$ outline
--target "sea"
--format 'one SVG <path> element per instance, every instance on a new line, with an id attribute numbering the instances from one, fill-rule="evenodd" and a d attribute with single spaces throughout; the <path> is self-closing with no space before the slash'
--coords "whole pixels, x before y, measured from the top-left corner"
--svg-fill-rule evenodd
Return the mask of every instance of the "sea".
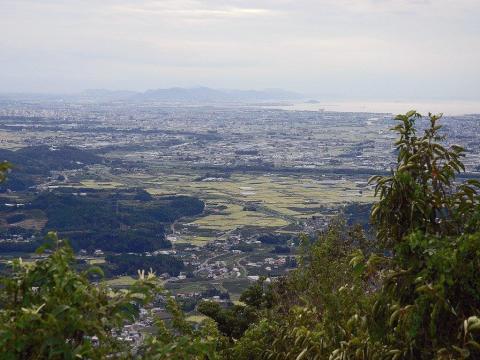
<path id="1" fill-rule="evenodd" d="M 323 111 L 346 112 L 386 113 L 391 114 L 398 114 L 405 113 L 411 110 L 415 110 L 422 114 L 426 115 L 430 112 L 434 114 L 442 113 L 445 115 L 455 116 L 462 115 L 480 114 L 480 101 L 388 101 L 312 101 L 308 102 L 302 102 L 274 103 L 259 105 L 264 108 L 271 108 L 296 111 Z"/>

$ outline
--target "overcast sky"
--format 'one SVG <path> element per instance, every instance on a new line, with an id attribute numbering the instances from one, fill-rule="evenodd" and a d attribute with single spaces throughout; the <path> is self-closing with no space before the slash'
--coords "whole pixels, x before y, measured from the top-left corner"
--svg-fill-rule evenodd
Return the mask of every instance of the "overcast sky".
<path id="1" fill-rule="evenodd" d="M 428 99 L 480 99 L 480 0 L 195 0 L 0 0 L 0 92 L 73 92 L 90 88 L 128 89 L 139 90 L 177 86 L 203 86 L 247 89 L 282 88 L 320 97 L 387 99 L 423 98 Z"/>

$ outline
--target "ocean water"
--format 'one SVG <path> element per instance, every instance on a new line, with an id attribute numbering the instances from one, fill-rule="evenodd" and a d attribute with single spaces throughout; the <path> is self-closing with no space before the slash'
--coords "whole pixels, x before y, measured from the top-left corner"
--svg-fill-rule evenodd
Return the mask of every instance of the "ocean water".
<path id="1" fill-rule="evenodd" d="M 293 103 L 269 104 L 264 105 L 265 108 L 274 108 L 286 110 L 309 111 L 326 111 L 349 112 L 387 113 L 396 114 L 405 113 L 410 110 L 416 110 L 422 114 L 426 115 L 430 112 L 435 114 L 442 113 L 445 115 L 455 115 L 480 114 L 480 101 L 430 101 L 426 102 L 406 101 L 389 102 L 383 101 L 320 101 L 317 103 L 309 103 L 305 102 Z"/>

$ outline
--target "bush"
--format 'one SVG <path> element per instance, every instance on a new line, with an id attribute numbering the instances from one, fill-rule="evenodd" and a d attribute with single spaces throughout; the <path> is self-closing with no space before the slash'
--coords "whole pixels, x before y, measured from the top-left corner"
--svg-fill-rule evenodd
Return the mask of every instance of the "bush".
<path id="1" fill-rule="evenodd" d="M 112 336 L 112 330 L 121 327 L 126 319 L 132 319 L 141 304 L 149 300 L 155 285 L 148 280 L 137 282 L 128 292 L 114 293 L 103 284 L 92 284 L 88 278 L 93 274 L 102 275 L 101 270 L 94 267 L 83 273 L 79 273 L 73 268 L 74 256 L 70 247 L 58 239 L 53 232 L 49 236 L 56 250 L 49 256 L 32 264 L 23 263 L 20 258 L 12 263 L 12 272 L 6 277 L 1 277 L 0 306 L 0 359 L 47 359 L 86 358 L 99 359 L 111 354 L 130 351 Z M 94 346 L 93 337 L 97 337 L 100 345 Z"/>
<path id="2" fill-rule="evenodd" d="M 331 224 L 329 230 L 312 244 L 305 238 L 303 242 L 303 253 L 299 260 L 299 268 L 273 286 L 273 304 L 232 348 L 235 359 L 290 359 L 294 358 L 323 359 L 451 359 L 480 358 L 480 238 L 480 200 L 477 181 L 469 180 L 462 184 L 456 182 L 454 176 L 465 168 L 460 160 L 464 152 L 460 146 L 443 147 L 444 136 L 439 135 L 439 116 L 429 115 L 429 125 L 422 136 L 417 136 L 416 121 L 421 116 L 414 111 L 395 118 L 402 123 L 393 129 L 401 135 L 397 143 L 398 163 L 390 177 L 376 176 L 372 178 L 379 201 L 373 206 L 371 217 L 377 229 L 377 244 L 369 243 L 359 227 L 348 229 L 343 223 Z"/>

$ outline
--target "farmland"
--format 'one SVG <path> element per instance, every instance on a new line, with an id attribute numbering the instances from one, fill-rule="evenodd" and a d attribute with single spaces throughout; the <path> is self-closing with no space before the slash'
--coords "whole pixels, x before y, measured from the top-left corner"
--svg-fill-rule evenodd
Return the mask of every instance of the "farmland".
<path id="1" fill-rule="evenodd" d="M 0 247 L 1 271 L 5 271 L 8 261 L 19 255 L 27 261 L 35 261 L 34 249 L 43 244 L 47 231 L 54 230 L 70 240 L 76 254 L 79 268 L 98 266 L 104 270 L 108 284 L 115 287 L 130 287 L 141 265 L 157 269 L 157 276 L 167 290 L 183 301 L 194 321 L 200 320 L 193 307 L 200 298 L 224 297 L 215 300 L 236 302 L 246 287 L 260 277 L 278 277 L 295 268 L 300 233 L 313 238 L 326 227 L 331 219 L 340 215 L 349 223 L 359 223 L 368 229 L 368 215 L 374 192 L 367 182 L 371 175 L 387 174 L 395 159 L 391 133 L 392 118 L 391 114 L 343 113 L 316 111 L 288 111 L 258 107 L 182 106 L 169 104 L 77 103 L 21 104 L 7 101 L 0 111 L 0 156 L 16 165 L 1 188 Z M 469 144 L 470 151 L 464 162 L 470 177 L 479 177 L 480 146 L 477 135 L 480 131 L 480 123 L 474 115 L 447 118 L 445 129 L 454 143 Z"/>

